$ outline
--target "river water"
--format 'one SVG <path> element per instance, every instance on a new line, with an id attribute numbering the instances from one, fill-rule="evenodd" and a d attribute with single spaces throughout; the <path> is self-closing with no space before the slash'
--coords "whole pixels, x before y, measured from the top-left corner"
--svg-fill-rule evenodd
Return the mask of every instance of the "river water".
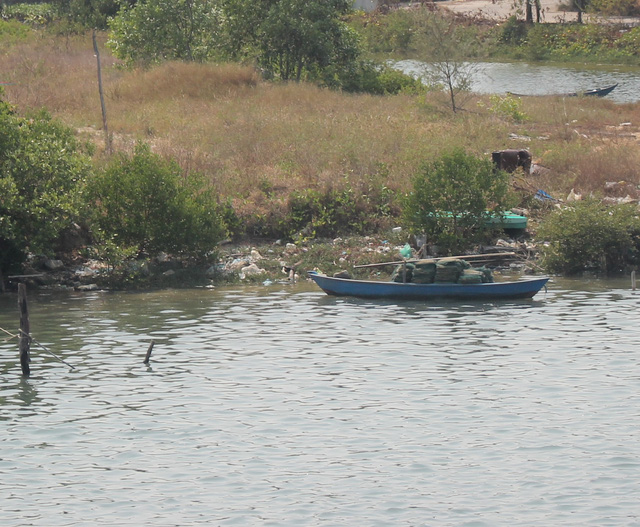
<path id="1" fill-rule="evenodd" d="M 466 63 L 470 68 L 471 89 L 476 92 L 487 94 L 505 94 L 509 92 L 530 95 L 549 95 L 576 92 L 618 84 L 617 88 L 606 99 L 621 103 L 632 103 L 640 100 L 640 68 L 625 66 L 560 65 L 545 63 L 536 64 L 523 62 L 511 63 L 499 63 L 481 62 L 472 64 Z M 404 72 L 418 77 L 423 75 L 428 64 L 414 60 L 403 60 L 391 64 L 396 68 Z"/>
<path id="2" fill-rule="evenodd" d="M 627 281 L 555 280 L 532 300 L 481 303 L 368 301 L 327 297 L 311 283 L 135 293 L 30 293 L 31 331 L 37 341 L 76 367 L 72 370 L 34 345 L 31 378 L 21 379 L 16 342 L 0 345 L 0 524 L 4 526 L 189 526 L 193 525 L 284 526 L 640 526 L 640 334 L 637 321 L 640 293 L 631 291 Z M 0 295 L 0 327 L 16 331 L 18 314 L 16 296 Z M 149 368 L 142 363 L 151 338 L 156 342 Z"/>

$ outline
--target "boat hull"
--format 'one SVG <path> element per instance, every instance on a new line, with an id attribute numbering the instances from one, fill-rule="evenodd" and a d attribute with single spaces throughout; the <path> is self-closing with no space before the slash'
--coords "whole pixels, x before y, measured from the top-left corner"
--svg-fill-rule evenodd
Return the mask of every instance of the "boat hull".
<path id="1" fill-rule="evenodd" d="M 309 272 L 309 277 L 326 293 L 333 296 L 351 296 L 361 298 L 381 298 L 423 300 L 438 298 L 465 299 L 508 299 L 531 298 L 543 288 L 549 279 L 548 277 L 527 279 L 511 282 L 499 282 L 478 284 L 436 283 L 432 284 L 404 283 L 359 280 L 330 277 L 313 272 Z"/>

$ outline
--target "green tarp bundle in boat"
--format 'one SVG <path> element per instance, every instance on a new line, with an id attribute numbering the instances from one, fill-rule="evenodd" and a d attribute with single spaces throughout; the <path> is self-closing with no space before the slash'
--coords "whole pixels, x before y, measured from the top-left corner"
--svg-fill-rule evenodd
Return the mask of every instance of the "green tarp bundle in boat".
<path id="1" fill-rule="evenodd" d="M 470 264 L 462 259 L 445 258 L 437 262 L 435 279 L 434 283 L 456 283 L 464 270 L 470 268 Z"/>
<path id="2" fill-rule="evenodd" d="M 416 283 L 433 283 L 435 278 L 437 267 L 436 263 L 433 261 L 426 260 L 422 261 L 416 262 L 413 272 L 412 282 Z"/>
<path id="3" fill-rule="evenodd" d="M 458 279 L 458 283 L 463 284 L 478 284 L 482 283 L 483 279 L 483 274 L 481 271 L 477 271 L 472 269 L 466 269 L 461 274 Z"/>
<path id="4" fill-rule="evenodd" d="M 458 283 L 469 284 L 493 282 L 492 272 L 486 268 L 471 268 L 471 266 L 467 261 L 453 258 L 447 258 L 438 261 L 432 260 L 421 260 L 404 265 L 398 265 L 392 273 L 390 280 L 399 283 L 419 283 L 423 284 L 434 283 Z"/>

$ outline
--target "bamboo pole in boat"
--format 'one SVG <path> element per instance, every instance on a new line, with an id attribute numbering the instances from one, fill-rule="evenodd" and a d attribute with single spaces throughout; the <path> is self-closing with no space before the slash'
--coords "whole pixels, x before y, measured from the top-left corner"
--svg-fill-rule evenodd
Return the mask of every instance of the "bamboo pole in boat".
<path id="1" fill-rule="evenodd" d="M 461 255 L 428 259 L 434 261 L 451 258 L 454 259 L 475 260 L 517 256 L 517 254 L 513 252 L 509 252 L 505 253 L 493 253 L 473 255 Z M 377 267 L 389 265 L 396 265 L 419 262 L 424 260 L 417 259 L 412 260 L 407 260 L 388 262 L 358 265 L 353 266 L 353 268 L 362 268 Z"/>

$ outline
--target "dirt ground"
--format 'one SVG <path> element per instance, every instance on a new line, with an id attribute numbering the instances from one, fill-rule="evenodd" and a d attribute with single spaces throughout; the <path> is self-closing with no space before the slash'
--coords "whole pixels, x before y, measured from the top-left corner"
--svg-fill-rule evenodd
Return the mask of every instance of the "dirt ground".
<path id="1" fill-rule="evenodd" d="M 466 14 L 494 20 L 505 20 L 510 16 L 515 14 L 520 18 L 524 18 L 523 1 L 513 0 L 445 0 L 436 4 L 440 7 L 448 9 L 457 13 Z M 571 4 L 570 0 L 559 1 L 555 0 L 540 0 L 542 8 L 542 22 L 551 23 L 573 22 L 577 20 L 577 12 L 567 11 L 562 7 Z M 605 20 L 611 23 L 622 23 L 630 25 L 640 25 L 640 19 L 636 18 L 610 17 Z M 603 20 L 588 15 L 583 15 L 583 21 L 592 21 Z"/>

